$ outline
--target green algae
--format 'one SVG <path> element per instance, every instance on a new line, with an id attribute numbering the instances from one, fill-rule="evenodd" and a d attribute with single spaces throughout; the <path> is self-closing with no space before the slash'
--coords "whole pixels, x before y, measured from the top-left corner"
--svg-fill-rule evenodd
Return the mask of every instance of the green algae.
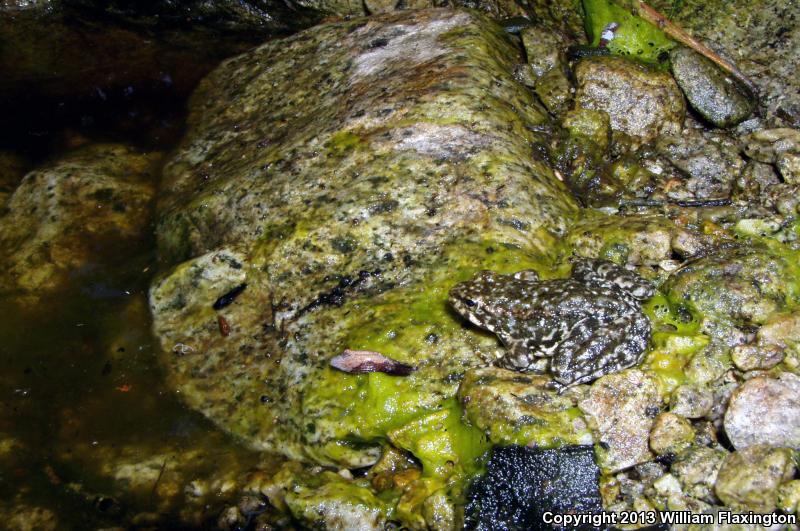
<path id="1" fill-rule="evenodd" d="M 455 283 L 470 278 L 479 270 L 490 269 L 508 273 L 526 269 L 536 269 L 545 279 L 555 275 L 550 258 L 533 255 L 515 246 L 494 242 L 458 242 L 449 246 L 440 266 L 430 273 L 424 282 L 396 289 L 368 299 L 351 301 L 343 309 L 345 315 L 351 316 L 341 342 L 343 348 L 376 351 L 399 361 L 413 365 L 419 369 L 405 378 L 378 373 L 351 375 L 328 368 L 321 371 L 317 384 L 307 390 L 303 398 L 303 411 L 326 411 L 326 423 L 335 425 L 335 439 L 360 443 L 379 443 L 387 438 L 388 434 L 422 418 L 429 414 L 440 415 L 442 410 L 453 411 L 454 405 L 447 406 L 455 395 L 463 373 L 456 364 L 447 369 L 429 360 L 435 360 L 441 344 L 449 345 L 463 343 L 476 350 L 497 350 L 498 342 L 492 335 L 464 324 L 460 317 L 450 310 L 447 301 L 448 291 Z M 334 442 L 317 449 L 318 456 L 335 460 L 340 443 Z M 436 457 L 427 456 L 434 463 Z"/>
<path id="2" fill-rule="evenodd" d="M 481 471 L 481 458 L 490 448 L 489 442 L 481 431 L 462 422 L 460 405 L 453 399 L 448 399 L 439 410 L 418 417 L 389 433 L 389 439 L 396 447 L 409 451 L 422 463 L 424 476 L 448 477 L 454 475 L 464 477 L 470 477 Z"/>
<path id="3" fill-rule="evenodd" d="M 605 46 L 612 54 L 630 56 L 648 62 L 659 62 L 661 54 L 665 53 L 675 46 L 675 42 L 670 39 L 665 33 L 652 24 L 632 14 L 626 9 L 609 0 L 582 0 L 585 14 L 585 27 L 588 39 L 593 47 L 600 44 L 601 34 L 608 24 L 616 22 L 619 26 L 614 33 L 614 38 Z"/>
<path id="4" fill-rule="evenodd" d="M 591 437 L 584 423 L 580 421 L 581 413 L 574 405 L 571 399 L 545 387 L 550 380 L 548 376 L 522 374 L 504 369 L 490 367 L 468 371 L 459 389 L 459 399 L 464 406 L 467 421 L 484 431 L 493 444 L 530 444 L 542 448 L 556 447 L 567 444 L 577 445 L 590 443 Z"/>
<path id="5" fill-rule="evenodd" d="M 295 518 L 307 525 L 316 526 L 321 524 L 326 528 L 346 529 L 358 524 L 364 525 L 364 521 L 372 521 L 376 524 L 381 524 L 393 516 L 397 498 L 390 493 L 376 494 L 370 487 L 368 480 L 362 479 L 354 481 L 348 480 L 333 472 L 325 471 L 320 474 L 312 474 L 295 471 L 290 480 L 291 487 L 282 500 Z"/>
<path id="6" fill-rule="evenodd" d="M 708 345 L 710 338 L 699 331 L 701 322 L 696 312 L 677 300 L 671 299 L 661 293 L 657 294 L 643 305 L 643 310 L 650 320 L 653 330 L 651 338 L 651 348 L 645 359 L 643 368 L 654 376 L 663 395 L 670 392 L 686 381 L 684 368 L 694 354 L 700 351 Z"/>

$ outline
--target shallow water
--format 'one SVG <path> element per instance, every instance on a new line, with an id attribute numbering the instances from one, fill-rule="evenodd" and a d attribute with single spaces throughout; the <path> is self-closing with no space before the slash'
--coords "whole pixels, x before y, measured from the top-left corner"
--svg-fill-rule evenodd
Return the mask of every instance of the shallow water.
<path id="1" fill-rule="evenodd" d="M 226 496 L 222 480 L 236 481 L 255 465 L 262 468 L 278 461 L 247 450 L 181 403 L 179 395 L 168 388 L 158 365 L 147 300 L 147 288 L 158 267 L 154 238 L 150 237 L 121 249 L 112 242 L 97 242 L 96 262 L 74 272 L 67 290 L 48 294 L 37 301 L 15 301 L 0 297 L 0 501 L 0 510 L 9 516 L 26 507 L 41 507 L 57 514 L 58 529 L 86 529 L 135 524 L 182 527 L 214 521 L 235 488 Z M 57 158 L 65 138 L 125 140 L 126 128 L 113 123 L 99 129 L 89 120 L 90 127 L 62 125 L 43 136 L 28 136 L 32 141 L 11 146 L 34 162 Z M 178 137 L 180 120 L 173 106 L 157 126 L 132 133 L 132 142 L 167 149 Z M 181 490 L 194 479 L 211 482 L 212 500 L 193 499 Z"/>

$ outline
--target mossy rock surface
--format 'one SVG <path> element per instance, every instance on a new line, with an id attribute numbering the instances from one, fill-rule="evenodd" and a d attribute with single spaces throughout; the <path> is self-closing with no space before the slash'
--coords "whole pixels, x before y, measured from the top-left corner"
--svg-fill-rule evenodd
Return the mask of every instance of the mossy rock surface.
<path id="1" fill-rule="evenodd" d="M 501 348 L 495 338 L 468 327 L 446 306 L 447 290 L 484 267 L 509 272 L 531 267 L 552 278 L 560 240 L 579 211 L 570 193 L 529 146 L 546 142 L 535 130 L 550 119 L 531 94 L 512 77 L 522 52 L 499 26 L 475 12 L 439 9 L 393 14 L 322 25 L 286 40 L 272 42 L 224 63 L 201 84 L 191 100 L 187 135 L 166 166 L 158 212 L 159 249 L 170 265 L 151 288 L 151 305 L 169 379 L 187 403 L 254 447 L 278 451 L 295 458 L 348 466 L 363 466 L 376 461 L 381 443 L 392 433 L 413 445 L 424 439 L 426 427 L 445 423 L 463 372 L 492 362 Z M 374 350 L 418 368 L 411 376 L 349 375 L 329 368 L 329 360 L 346 348 Z M 467 462 L 485 444 L 459 421 L 456 428 L 466 430 L 451 449 Z M 217 299 L 246 283 L 246 288 L 227 306 L 214 310 Z M 220 315 L 231 331 L 221 334 Z M 411 436 L 405 426 L 420 426 Z M 437 473 L 434 456 L 429 473 Z"/>

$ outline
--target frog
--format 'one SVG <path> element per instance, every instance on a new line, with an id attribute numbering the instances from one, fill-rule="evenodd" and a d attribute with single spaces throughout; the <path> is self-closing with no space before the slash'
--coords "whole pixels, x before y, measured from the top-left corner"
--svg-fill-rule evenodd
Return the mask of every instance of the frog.
<path id="1" fill-rule="evenodd" d="M 550 372 L 553 379 L 550 386 L 561 392 L 578 384 L 589 383 L 601 377 L 639 364 L 645 356 L 651 332 L 651 324 L 641 305 L 654 295 L 656 290 L 652 283 L 632 271 L 606 260 L 583 258 L 574 260 L 569 278 L 542 280 L 535 270 L 525 270 L 510 274 L 502 274 L 492 271 L 481 271 L 470 280 L 456 284 L 449 292 L 448 303 L 458 314 L 474 325 L 495 334 L 506 348 L 506 352 L 495 363 L 501 367 L 522 372 Z"/>

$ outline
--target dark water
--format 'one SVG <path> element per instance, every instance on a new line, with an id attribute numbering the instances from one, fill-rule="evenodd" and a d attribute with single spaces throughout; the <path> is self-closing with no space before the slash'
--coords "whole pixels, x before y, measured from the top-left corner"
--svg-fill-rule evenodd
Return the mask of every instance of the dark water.
<path id="1" fill-rule="evenodd" d="M 214 522 L 223 506 L 232 500 L 248 469 L 273 466 L 277 461 L 246 450 L 182 404 L 179 396 L 168 388 L 158 364 L 147 301 L 147 288 L 159 266 L 152 236 L 122 249 L 110 242 L 97 242 L 95 261 L 74 272 L 66 291 L 49 293 L 31 305 L 0 298 L 0 510 L 5 517 L 26 519 L 25 511 L 36 506 L 53 512 L 59 529 L 96 529 L 111 526 L 173 528 L 205 527 Z M 120 93 L 67 105 L 49 121 L 36 112 L 26 124 L 24 110 L 9 120 L 16 124 L 16 135 L 0 134 L 0 149 L 10 149 L 25 156 L 32 164 L 54 158 L 75 143 L 100 141 L 126 141 L 145 149 L 168 150 L 180 137 L 185 94 L 138 100 Z M 206 482 L 208 492 L 199 497 L 184 493 L 184 487 L 193 481 Z"/>

